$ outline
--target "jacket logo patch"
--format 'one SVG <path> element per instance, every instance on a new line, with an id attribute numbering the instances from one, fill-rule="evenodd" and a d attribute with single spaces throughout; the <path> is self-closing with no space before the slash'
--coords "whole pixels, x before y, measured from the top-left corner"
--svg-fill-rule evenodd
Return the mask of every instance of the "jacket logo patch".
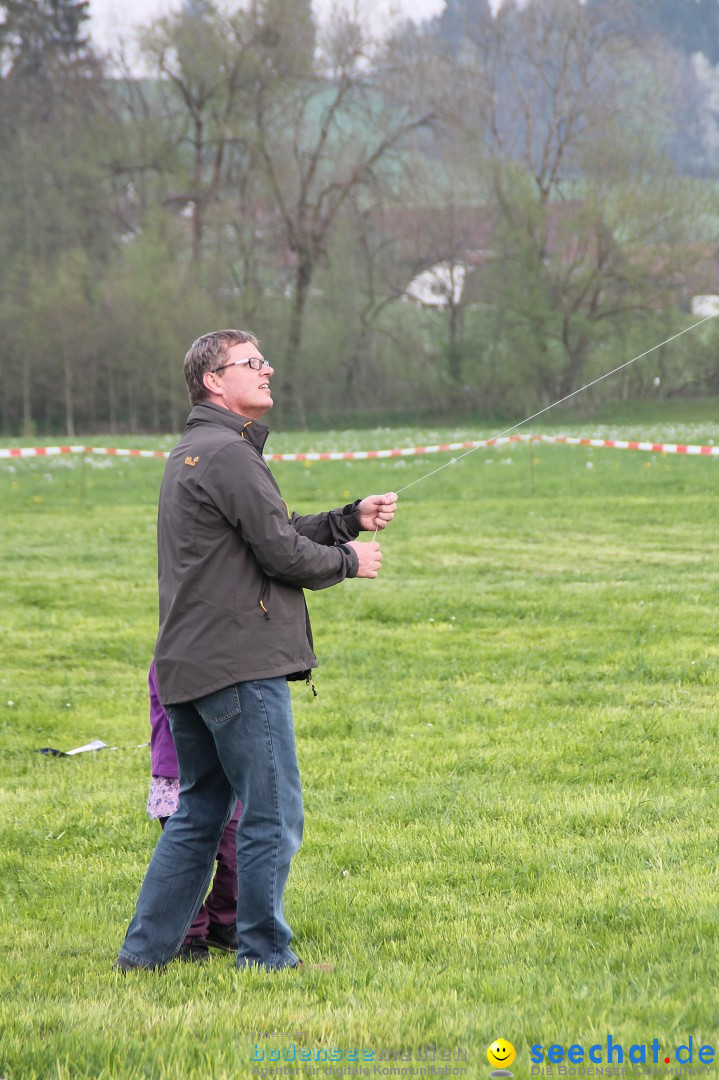
<path id="1" fill-rule="evenodd" d="M 187 455 L 184 462 L 185 464 L 193 467 L 197 464 L 199 460 L 199 456 L 192 457 Z"/>

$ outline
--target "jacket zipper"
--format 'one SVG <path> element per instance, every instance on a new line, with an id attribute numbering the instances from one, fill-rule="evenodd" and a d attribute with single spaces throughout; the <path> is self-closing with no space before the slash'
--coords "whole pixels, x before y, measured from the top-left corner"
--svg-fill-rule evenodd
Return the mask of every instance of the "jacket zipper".
<path id="1" fill-rule="evenodd" d="M 270 614 L 268 606 L 269 602 L 270 583 L 269 578 L 265 575 L 263 575 L 263 581 L 258 603 L 267 621 L 270 621 Z M 265 602 L 267 599 L 267 605 Z"/>

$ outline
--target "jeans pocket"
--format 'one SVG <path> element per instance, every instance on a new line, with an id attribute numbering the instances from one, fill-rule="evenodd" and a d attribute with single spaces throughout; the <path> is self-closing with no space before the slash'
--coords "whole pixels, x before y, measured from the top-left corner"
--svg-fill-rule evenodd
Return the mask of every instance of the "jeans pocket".
<path id="1" fill-rule="evenodd" d="M 241 708 L 238 687 L 234 685 L 224 689 L 194 700 L 193 704 L 205 723 L 209 725 L 216 725 L 221 724 L 233 717 L 241 714 Z"/>

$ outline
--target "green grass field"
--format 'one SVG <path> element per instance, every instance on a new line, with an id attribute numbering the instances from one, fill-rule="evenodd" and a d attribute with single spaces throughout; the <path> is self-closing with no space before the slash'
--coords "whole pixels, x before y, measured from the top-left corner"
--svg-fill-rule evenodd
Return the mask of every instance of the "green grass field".
<path id="1" fill-rule="evenodd" d="M 487 1046 L 500 1036 L 516 1047 L 515 1078 L 530 1076 L 532 1045 L 624 1046 L 658 1043 L 674 1069 L 678 1045 L 719 1047 L 719 733 L 717 727 L 718 460 L 616 451 L 526 445 L 481 450 L 406 492 L 396 523 L 383 539 L 382 576 L 309 596 L 318 653 L 317 700 L 303 685 L 293 690 L 307 816 L 306 837 L 291 874 L 285 904 L 305 961 L 334 960 L 336 974 L 235 972 L 231 956 L 122 977 L 111 969 L 159 830 L 144 814 L 149 772 L 146 676 L 156 629 L 154 517 L 163 462 L 89 457 L 0 461 L 3 665 L 0 669 L 0 1078 L 243 1078 L 288 1065 L 269 1056 L 295 1047 L 296 1075 L 407 1075 L 434 1044 L 436 1068 L 471 1077 L 488 1077 Z M 448 460 L 443 458 L 273 466 L 286 499 L 299 512 L 325 508 L 374 491 L 396 490 Z M 405 430 L 273 436 L 268 451 L 391 447 L 492 433 Z M 719 422 L 654 426 L 646 423 L 610 434 L 694 442 L 719 439 Z M 42 756 L 39 747 L 68 749 L 97 738 L 118 749 L 66 758 Z M 136 446 L 167 448 L 170 438 L 133 440 Z M 302 1046 L 313 1059 L 310 1068 L 296 1063 Z M 361 1047 L 375 1055 L 371 1062 L 351 1058 Z"/>

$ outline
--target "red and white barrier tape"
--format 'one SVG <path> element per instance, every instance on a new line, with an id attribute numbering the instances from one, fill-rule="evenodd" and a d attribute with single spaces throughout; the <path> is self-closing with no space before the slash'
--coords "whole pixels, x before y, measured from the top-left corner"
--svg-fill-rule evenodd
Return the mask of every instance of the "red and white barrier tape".
<path id="1" fill-rule="evenodd" d="M 662 453 L 704 456 L 719 456 L 719 446 L 695 445 L 578 437 L 561 435 L 521 434 L 482 440 L 438 444 L 396 449 L 359 451 L 294 453 L 266 455 L 266 460 L 273 462 L 304 462 L 368 460 L 408 457 L 455 451 L 469 450 L 521 442 L 574 445 L 591 447 L 636 450 Z M 58 446 L 54 447 L 17 448 L 0 449 L 0 459 L 40 457 L 49 457 L 77 453 L 126 457 L 153 458 L 168 458 L 169 452 L 134 449 L 79 446 Z"/>
<path id="2" fill-rule="evenodd" d="M 536 441 L 547 443 L 588 446 L 593 447 L 636 450 L 662 453 L 681 454 L 705 456 L 719 456 L 719 446 L 678 444 L 641 441 L 631 441 L 577 437 L 559 435 L 555 436 L 540 435 L 538 436 L 523 436 L 523 441 Z"/>
<path id="3" fill-rule="evenodd" d="M 276 454 L 267 456 L 267 461 L 306 461 L 310 462 L 321 461 L 370 460 L 424 455 L 459 450 L 477 449 L 486 446 L 491 446 L 523 441 L 525 436 L 515 435 L 486 440 L 458 442 L 396 449 L 382 450 L 335 452 L 325 452 L 290 454 Z"/>
<path id="4" fill-rule="evenodd" d="M 150 458 L 168 458 L 168 452 L 130 449 L 108 448 L 81 446 L 59 446 L 55 447 L 17 448 L 0 449 L 0 459 L 14 458 L 47 457 L 78 453 Z"/>

